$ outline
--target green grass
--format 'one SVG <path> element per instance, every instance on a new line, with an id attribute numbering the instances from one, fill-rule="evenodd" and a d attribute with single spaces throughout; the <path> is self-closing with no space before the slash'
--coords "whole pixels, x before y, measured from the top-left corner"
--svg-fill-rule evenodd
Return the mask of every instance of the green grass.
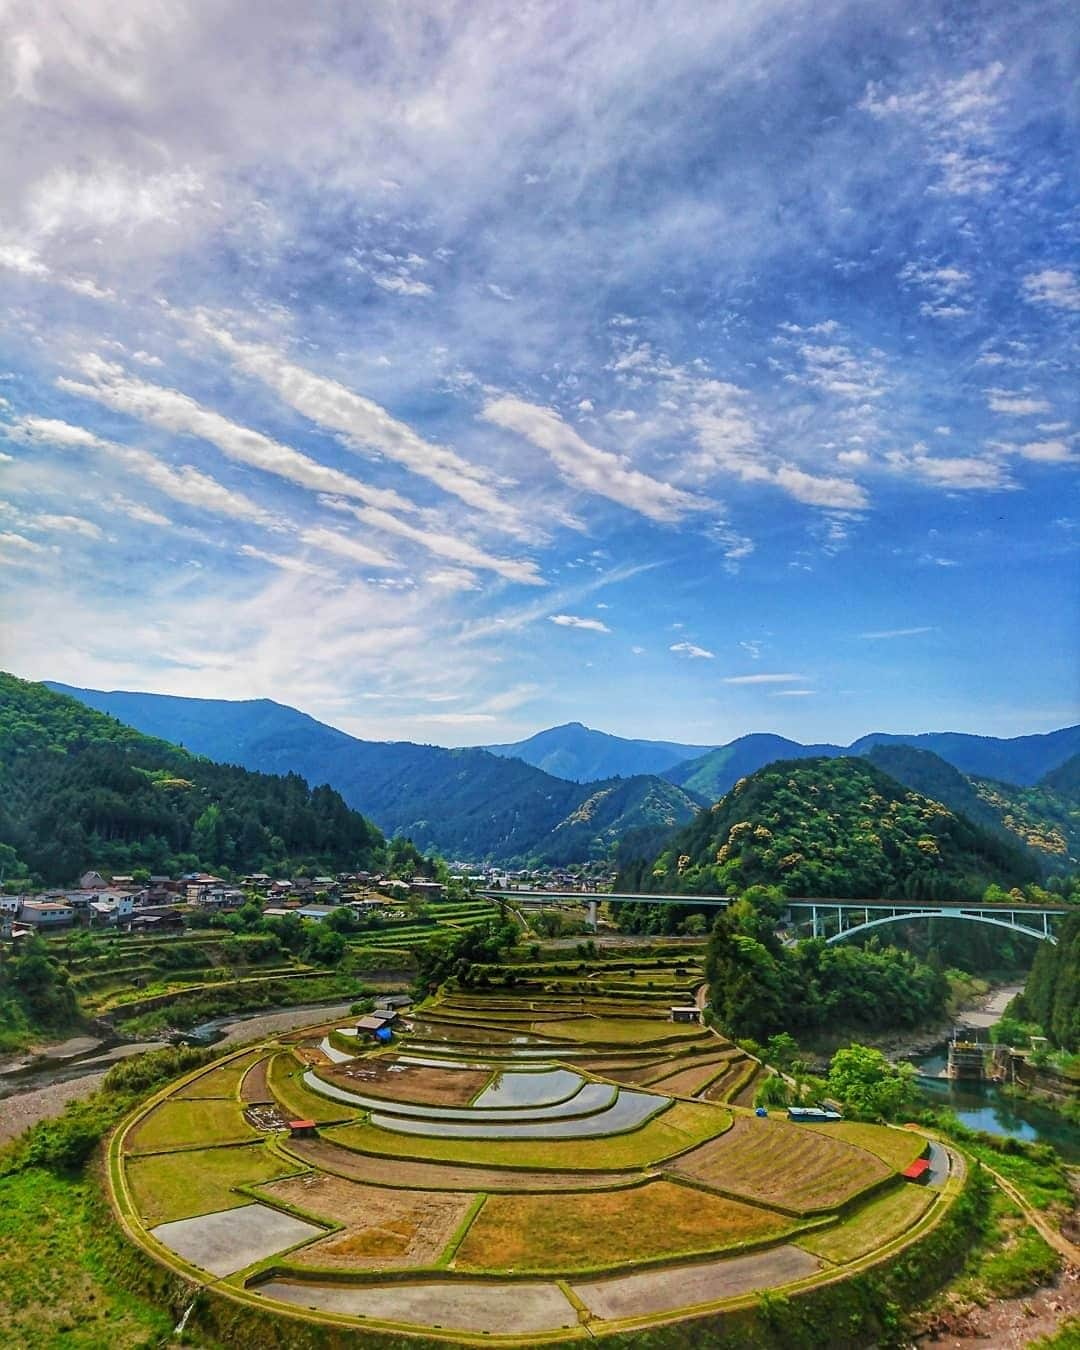
<path id="1" fill-rule="evenodd" d="M 1027 1222 L 1012 1201 L 995 1188 L 991 1204 L 990 1221 L 982 1239 L 970 1255 L 960 1278 L 952 1285 L 951 1292 L 955 1299 L 985 1304 L 995 1299 L 1016 1297 L 1032 1291 L 1050 1282 L 1060 1267 L 1060 1257 Z"/>
<path id="2" fill-rule="evenodd" d="M 805 1235 L 797 1240 L 797 1245 L 837 1265 L 856 1260 L 899 1237 L 916 1223 L 928 1209 L 936 1194 L 924 1187 L 903 1182 L 842 1219 L 839 1225 Z"/>
<path id="3" fill-rule="evenodd" d="M 129 1152 L 138 1153 L 189 1146 L 244 1141 L 258 1136 L 244 1120 L 239 1104 L 232 1101 L 211 1099 L 191 1100 L 172 1098 L 166 1100 L 141 1119 L 127 1136 L 126 1147 Z"/>
<path id="4" fill-rule="evenodd" d="M 253 1051 L 216 1068 L 211 1069 L 179 1090 L 177 1096 L 185 1099 L 208 1098 L 232 1098 L 236 1096 L 241 1081 L 246 1072 L 262 1055 L 262 1051 Z"/>
<path id="5" fill-rule="evenodd" d="M 274 1180 L 295 1171 L 296 1165 L 284 1162 L 263 1145 L 249 1145 L 129 1158 L 126 1163 L 126 1177 L 138 1212 L 146 1227 L 251 1203 L 248 1197 L 236 1194 L 231 1187 Z"/>
<path id="6" fill-rule="evenodd" d="M 797 1127 L 833 1136 L 876 1155 L 897 1171 L 902 1171 L 925 1152 L 927 1141 L 923 1136 L 913 1131 L 904 1131 L 884 1126 L 847 1121 L 820 1124 L 800 1123 Z"/>
<path id="7" fill-rule="evenodd" d="M 272 1095 L 280 1104 L 288 1116 L 293 1119 L 310 1119 L 320 1122 L 345 1120 L 356 1114 L 356 1110 L 341 1102 L 336 1102 L 309 1089 L 301 1079 L 305 1070 L 288 1051 L 277 1053 L 271 1063 L 268 1075 L 268 1083 Z"/>
<path id="8" fill-rule="evenodd" d="M 401 1134 L 364 1123 L 330 1128 L 323 1133 L 343 1145 L 365 1152 L 416 1159 L 510 1167 L 576 1170 L 618 1170 L 640 1168 L 688 1149 L 730 1127 L 732 1116 L 723 1108 L 678 1101 L 673 1106 L 637 1130 L 624 1134 L 591 1139 L 545 1140 L 478 1140 L 428 1137 Z"/>
<path id="9" fill-rule="evenodd" d="M 0 1178 L 0 1268 L 4 1270 L 3 1293 L 0 1297 L 0 1345 L 20 1350 L 139 1350 L 166 1343 L 175 1320 L 165 1308 L 157 1308 L 123 1288 L 116 1274 L 130 1267 L 133 1255 L 115 1228 L 93 1177 L 75 1179 L 34 1168 Z"/>

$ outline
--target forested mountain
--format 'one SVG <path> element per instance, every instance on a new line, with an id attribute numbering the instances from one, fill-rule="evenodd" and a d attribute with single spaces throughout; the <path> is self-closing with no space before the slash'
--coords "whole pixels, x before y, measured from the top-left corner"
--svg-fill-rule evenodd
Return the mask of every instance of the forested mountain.
<path id="1" fill-rule="evenodd" d="M 286 706 L 266 700 L 239 702 L 191 699 L 135 693 L 69 690 L 72 695 L 153 735 L 171 734 L 194 752 L 267 772 L 297 771 L 310 781 L 330 783 L 351 806 L 374 819 L 386 833 L 408 835 L 422 851 L 475 860 L 564 863 L 605 856 L 613 842 L 628 830 L 639 827 L 674 827 L 690 821 L 701 802 L 667 781 L 646 776 L 582 784 L 556 778 L 517 759 L 504 759 L 479 748 L 449 749 L 406 742 L 362 741 Z"/>
<path id="2" fill-rule="evenodd" d="M 255 871 L 283 862 L 319 872 L 374 867 L 382 861 L 385 842 L 379 830 L 326 785 L 311 789 L 297 773 L 275 776 L 210 762 L 134 729 L 40 685 L 0 673 L 0 843 L 15 854 L 4 853 L 9 879 L 27 869 L 48 884 L 69 883 L 89 865 L 127 873 L 140 866 L 159 873 L 193 869 Z"/>
<path id="3" fill-rule="evenodd" d="M 872 733 L 857 740 L 847 747 L 827 744 L 804 745 L 769 734 L 750 734 L 666 771 L 662 776 L 709 800 L 715 800 L 731 789 L 736 781 L 779 759 L 865 755 L 880 749 L 909 747 L 935 755 L 961 773 L 1023 786 L 1032 786 L 1080 752 L 1080 725 L 1041 735 L 1004 739 L 956 733 L 933 733 L 902 735 Z"/>
<path id="4" fill-rule="evenodd" d="M 589 728 L 577 721 L 542 731 L 524 741 L 483 747 L 493 754 L 520 759 L 555 776 L 578 782 L 644 774 L 660 774 L 678 764 L 707 752 L 711 747 L 647 740 L 626 739 Z"/>
<path id="5" fill-rule="evenodd" d="M 774 764 L 737 783 L 730 792 L 676 835 L 657 859 L 624 865 L 618 888 L 693 894 L 725 894 L 759 884 L 781 887 L 785 894 L 847 898 L 971 898 L 993 883 L 1007 887 L 1036 879 L 1035 863 L 1017 847 L 961 817 L 941 803 L 910 790 L 864 758 L 846 757 L 787 761 Z"/>
<path id="6" fill-rule="evenodd" d="M 1063 874 L 1075 869 L 1080 861 L 1080 798 L 1073 799 L 1047 785 L 1056 774 L 1067 787 L 1071 765 L 1080 761 L 1078 756 L 1034 786 L 1019 786 L 963 774 L 933 753 L 900 744 L 872 746 L 867 756 L 877 766 L 908 787 L 944 803 L 956 813 L 1030 851 L 1045 875 Z"/>
<path id="7" fill-rule="evenodd" d="M 830 745 L 803 745 L 780 736 L 766 733 L 755 733 L 744 736 L 667 771 L 663 776 L 710 802 L 716 801 L 733 787 L 736 782 L 774 761 L 835 756 L 845 754 L 843 747 Z"/>

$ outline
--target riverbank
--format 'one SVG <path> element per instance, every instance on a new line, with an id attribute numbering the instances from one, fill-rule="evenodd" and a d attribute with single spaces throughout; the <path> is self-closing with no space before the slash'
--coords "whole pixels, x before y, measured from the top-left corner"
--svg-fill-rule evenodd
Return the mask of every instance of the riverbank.
<path id="1" fill-rule="evenodd" d="M 1024 987 L 1022 983 L 1009 983 L 983 988 L 956 1006 L 949 1017 L 908 1030 L 867 1031 L 861 1028 L 837 1028 L 827 1035 L 815 1038 L 803 1046 L 813 1072 L 823 1074 L 827 1072 L 828 1063 L 835 1051 L 855 1041 L 878 1049 L 892 1061 L 910 1060 L 931 1054 L 952 1036 L 954 1030 L 984 1031 L 999 1021 L 1009 1003 Z"/>
<path id="2" fill-rule="evenodd" d="M 162 1047 L 166 1043 L 158 1041 L 123 1045 L 100 1055 L 19 1079 L 7 1077 L 0 1112 L 0 1143 L 13 1139 L 34 1125 L 59 1114 L 69 1102 L 86 1098 L 99 1089 L 111 1064 L 122 1058 Z M 319 1003 L 266 1012 L 233 1015 L 219 1020 L 216 1028 L 223 1033 L 212 1042 L 224 1048 L 348 1015 L 351 1006 L 349 1002 Z M 102 1043 L 91 1041 L 90 1050 L 96 1049 Z M 41 1082 L 42 1075 L 51 1081 Z"/>

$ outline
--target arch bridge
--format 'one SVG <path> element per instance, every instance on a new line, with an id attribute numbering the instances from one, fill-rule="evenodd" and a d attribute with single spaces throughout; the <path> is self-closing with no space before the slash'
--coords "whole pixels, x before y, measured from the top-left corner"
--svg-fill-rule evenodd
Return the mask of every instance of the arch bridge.
<path id="1" fill-rule="evenodd" d="M 855 900 L 799 897 L 788 899 L 785 917 L 788 924 L 799 928 L 808 927 L 811 936 L 825 938 L 830 945 L 854 935 L 886 925 L 917 919 L 953 919 L 990 925 L 1053 944 L 1057 942 L 1051 923 L 1071 911 L 1069 906 L 1031 903 L 995 904 L 931 901 Z M 488 898 L 508 902 L 525 908 L 550 905 L 583 904 L 587 907 L 590 926 L 595 930 L 600 902 L 690 906 L 721 909 L 729 906 L 736 897 L 632 893 L 562 892 L 517 890 L 505 891 L 491 888 L 479 891 Z"/>

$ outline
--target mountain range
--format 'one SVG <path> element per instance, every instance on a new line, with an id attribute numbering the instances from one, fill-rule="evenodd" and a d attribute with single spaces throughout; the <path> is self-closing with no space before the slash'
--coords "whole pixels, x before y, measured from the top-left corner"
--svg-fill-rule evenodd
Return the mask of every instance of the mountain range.
<path id="1" fill-rule="evenodd" d="M 690 821 L 700 807 L 720 799 L 742 778 L 777 760 L 868 756 L 905 785 L 935 797 L 985 827 L 1018 839 L 1052 864 L 1080 853 L 1080 827 L 1053 784 L 1055 773 L 1068 783 L 1072 759 L 1080 753 L 1080 725 L 1041 735 L 1005 739 L 947 732 L 904 735 L 872 732 L 848 745 L 804 745 L 769 733 L 753 733 L 718 747 L 622 738 L 571 723 L 544 731 L 519 743 L 455 749 L 412 743 L 361 740 L 273 700 L 224 701 L 130 692 L 87 690 L 49 682 L 50 687 L 154 736 L 180 744 L 197 754 L 269 773 L 297 772 L 313 783 L 330 783 L 351 807 L 371 817 L 387 834 L 407 834 L 422 849 L 475 860 L 564 863 L 606 856 L 612 845 L 632 831 L 651 842 Z"/>
<path id="2" fill-rule="evenodd" d="M 718 747 L 618 737 L 573 722 L 536 733 L 524 741 L 483 747 L 495 755 L 520 759 L 553 775 L 578 782 L 621 775 L 657 774 L 710 801 L 718 799 L 742 777 L 777 759 L 864 755 L 877 746 L 909 746 L 934 754 L 964 773 L 1024 786 L 1033 785 L 1080 750 L 1080 725 L 1045 734 L 1006 739 L 951 732 L 904 734 L 872 732 L 848 744 L 804 744 L 770 733 L 750 733 Z"/>
<path id="3" fill-rule="evenodd" d="M 170 740 L 201 756 L 269 773 L 296 772 L 313 784 L 330 783 L 352 808 L 373 819 L 386 833 L 409 836 L 420 850 L 474 861 L 561 863 L 604 857 L 627 831 L 643 828 L 666 831 L 690 821 L 702 803 L 698 798 L 664 779 L 644 774 L 580 784 L 555 777 L 518 759 L 501 758 L 482 748 L 451 749 L 408 742 L 379 742 L 357 739 L 292 708 L 267 700 L 232 702 L 135 693 L 84 690 L 53 683 L 49 687 L 155 737 Z"/>

